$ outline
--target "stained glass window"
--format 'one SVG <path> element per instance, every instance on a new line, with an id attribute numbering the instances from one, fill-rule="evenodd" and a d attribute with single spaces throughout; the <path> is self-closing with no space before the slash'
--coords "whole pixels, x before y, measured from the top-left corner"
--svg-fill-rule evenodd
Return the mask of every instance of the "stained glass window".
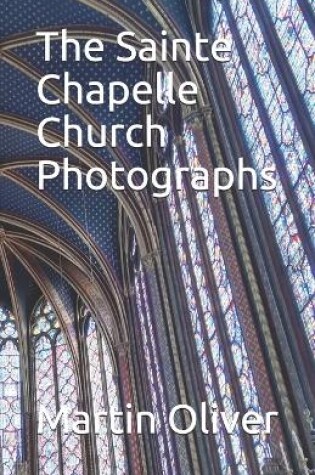
<path id="1" fill-rule="evenodd" d="M 315 122 L 315 102 L 314 97 L 315 91 L 313 86 L 315 74 L 315 65 L 314 56 L 315 52 L 314 39 L 307 22 L 300 7 L 298 0 L 266 0 L 267 5 L 273 22 L 282 45 L 287 57 L 299 89 L 308 108 L 313 121 Z"/>
<path id="2" fill-rule="evenodd" d="M 207 192 L 197 192 L 196 197 L 200 217 L 206 241 L 209 259 L 212 269 L 214 280 L 221 309 L 225 322 L 225 326 L 237 375 L 239 381 L 244 403 L 247 410 L 253 409 L 256 412 L 260 412 L 260 408 L 257 391 L 255 386 L 253 374 L 247 351 L 240 318 L 233 297 L 231 283 L 228 274 L 224 257 L 221 249 L 219 237 L 216 228 Z M 185 136 L 186 152 L 188 163 L 191 169 L 201 166 L 198 156 L 196 144 L 192 130 L 187 127 L 185 129 Z M 257 438 L 255 441 L 255 446 L 260 464 L 263 465 L 265 455 L 268 448 Z"/>
<path id="3" fill-rule="evenodd" d="M 117 411 L 121 411 L 118 383 L 115 369 L 111 353 L 108 345 L 102 333 L 93 319 L 89 312 L 85 309 L 83 313 L 84 325 L 84 331 L 87 354 L 89 381 L 91 392 L 92 407 L 94 414 L 104 412 Z M 113 433 L 109 424 L 109 419 L 103 418 L 99 433 L 95 436 L 99 475 L 111 475 L 113 474 L 122 475 L 127 473 L 125 448 L 123 435 L 118 435 Z M 115 430 L 121 431 L 123 428 L 121 418 L 116 417 L 113 422 Z"/>
<path id="4" fill-rule="evenodd" d="M 268 50 L 262 29 L 249 0 L 228 2 L 215 0 L 212 4 L 212 26 L 214 35 L 231 39 L 234 46 L 231 60 L 223 66 L 252 162 L 258 171 L 268 166 L 276 166 L 276 190 L 263 193 L 263 198 L 288 276 L 307 339 L 312 350 L 315 355 L 315 298 L 315 278 L 310 265 L 311 249 L 315 241 L 314 213 L 315 199 L 315 182 L 311 159 L 300 135 L 295 118 L 290 108 L 287 94 L 277 74 L 275 66 Z M 311 115 L 314 119 L 314 91 L 311 86 L 314 69 L 314 40 L 296 0 L 274 1 L 265 0 L 275 27 L 276 32 L 286 53 L 288 62 Z"/>
<path id="5" fill-rule="evenodd" d="M 0 467 L 3 467 L 3 471 L 0 471 L 4 475 L 15 475 L 16 471 L 16 462 L 18 461 L 21 449 L 21 427 L 22 422 L 21 407 L 21 389 L 20 360 L 18 344 L 18 335 L 15 318 L 10 312 L 0 307 L 0 440 L 1 444 L 0 449 Z"/>
<path id="6" fill-rule="evenodd" d="M 210 406 L 215 402 L 219 402 L 220 408 L 231 416 L 238 410 L 232 383 L 231 371 L 236 372 L 245 409 L 261 412 L 258 395 L 238 313 L 234 300 L 231 286 L 207 193 L 199 193 L 189 196 L 186 182 L 182 181 L 181 189 L 169 194 L 169 208 L 186 296 L 190 318 L 208 400 Z M 237 466 L 238 473 L 245 474 L 250 473 L 248 462 L 240 427 L 229 437 L 220 426 L 220 432 L 216 435 L 217 451 L 222 474 L 231 474 L 231 466 Z M 191 169 L 200 166 L 196 145 L 192 131 L 186 126 L 184 137 L 185 141 L 185 156 Z M 208 250 L 208 257 L 206 261 L 201 251 L 192 209 L 192 199 L 196 202 L 199 215 L 196 219 L 201 223 Z M 269 452 L 269 446 L 262 437 L 253 437 L 252 441 L 259 466 L 263 466 L 265 458 Z M 178 147 L 174 144 L 173 151 L 172 167 L 177 168 L 185 165 L 180 158 Z M 205 270 L 208 265 L 211 265 L 215 288 L 210 289 Z M 214 293 L 221 308 L 220 316 L 214 302 Z M 223 318 L 224 326 L 219 324 L 218 318 Z M 233 368 L 227 363 L 228 359 L 233 361 Z M 228 340 L 228 344 L 222 342 Z"/>
<path id="7" fill-rule="evenodd" d="M 175 475 L 177 472 L 174 453 L 173 443 L 168 422 L 168 413 L 165 386 L 165 382 L 162 373 L 159 351 L 150 304 L 148 299 L 147 286 L 142 264 L 138 263 L 134 259 L 134 273 L 135 299 L 137 318 L 137 332 L 139 336 L 145 364 L 146 377 L 148 388 L 148 403 L 152 405 L 152 411 L 155 416 L 155 424 L 157 448 L 161 470 L 163 474 Z M 137 253 L 137 247 L 135 239 L 133 245 L 133 258 Z"/>
<path id="8" fill-rule="evenodd" d="M 53 417 L 62 408 L 69 410 L 69 420 L 74 411 L 78 411 L 78 398 L 77 383 L 71 354 L 68 345 L 60 327 L 57 317 L 50 304 L 43 299 L 37 307 L 34 313 L 32 327 L 33 343 L 35 359 L 35 369 L 36 407 L 38 413 L 43 406 Z M 45 424 L 43 434 L 38 434 L 38 467 L 40 475 L 83 475 L 83 465 L 80 436 L 70 431 L 68 435 L 62 430 L 55 430 L 50 428 L 49 424 Z"/>

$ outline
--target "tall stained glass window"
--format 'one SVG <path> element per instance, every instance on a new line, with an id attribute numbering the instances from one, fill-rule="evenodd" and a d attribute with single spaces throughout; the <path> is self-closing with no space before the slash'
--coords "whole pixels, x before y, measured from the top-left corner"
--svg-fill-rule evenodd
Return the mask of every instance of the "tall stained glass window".
<path id="1" fill-rule="evenodd" d="M 86 347 L 88 379 L 90 388 L 91 404 L 93 413 L 109 412 L 112 410 L 117 412 L 121 410 L 118 383 L 115 368 L 109 347 L 101 331 L 88 310 L 84 309 L 82 313 L 85 342 Z M 103 418 L 104 423 L 100 423 L 100 430 L 95 439 L 95 443 L 97 455 L 98 475 L 122 475 L 127 473 L 125 447 L 123 435 L 117 435 L 113 433 L 107 419 Z M 122 430 L 122 420 L 119 418 L 115 418 L 115 430 Z"/>
<path id="2" fill-rule="evenodd" d="M 156 428 L 156 446 L 161 472 L 166 475 L 174 475 L 178 473 L 175 462 L 174 448 L 169 426 L 168 421 L 168 410 L 167 399 L 165 388 L 165 381 L 162 373 L 159 349 L 155 331 L 155 324 L 148 295 L 146 279 L 142 264 L 139 259 L 136 239 L 134 238 L 131 254 L 134 276 L 135 302 L 137 322 L 136 323 L 136 330 L 143 353 L 144 363 L 143 368 L 146 374 L 148 404 L 151 404 L 153 412 L 155 416 Z"/>
<path id="3" fill-rule="evenodd" d="M 301 136 L 301 122 L 293 109 L 297 101 L 307 107 L 311 120 L 315 121 L 314 58 L 314 37 L 297 0 L 261 0 L 259 6 L 264 8 L 276 39 L 284 50 L 280 61 L 273 55 L 268 46 L 262 15 L 257 15 L 255 1 L 247 0 L 214 0 L 211 4 L 212 35 L 231 39 L 233 47 L 231 61 L 224 63 L 223 69 L 229 86 L 252 165 L 259 171 L 268 166 L 276 166 L 276 190 L 261 194 L 292 289 L 292 294 L 299 312 L 304 333 L 312 352 L 315 356 L 315 279 L 311 264 L 314 258 L 315 232 L 314 220 L 315 214 L 315 177 L 313 165 L 314 159 L 307 140 Z M 279 62 L 285 62 L 291 70 L 296 89 L 295 98 L 285 86 L 285 79 L 278 74 Z"/>
<path id="4" fill-rule="evenodd" d="M 71 421 L 71 413 L 78 410 L 78 397 L 77 384 L 72 357 L 68 345 L 60 327 L 57 317 L 50 304 L 43 299 L 38 305 L 34 313 L 32 324 L 32 332 L 35 361 L 35 368 L 36 408 L 38 414 L 42 406 L 52 415 L 57 414 L 61 407 L 69 409 L 69 417 Z M 45 424 L 43 434 L 38 435 L 38 470 L 40 475 L 83 475 L 83 466 L 80 436 L 71 432 L 66 435 L 64 431 L 51 429 L 49 424 Z"/>
<path id="5" fill-rule="evenodd" d="M 0 472 L 4 475 L 15 475 L 16 471 L 16 465 L 21 449 L 21 425 L 22 421 L 21 410 L 21 387 L 20 364 L 20 359 L 18 343 L 18 334 L 15 319 L 10 312 L 0 307 L 0 438 L 1 442 L 0 451 Z"/>
<path id="6" fill-rule="evenodd" d="M 242 329 L 241 318 L 237 310 L 228 273 L 207 192 L 195 192 L 183 181 L 180 189 L 170 194 L 168 203 L 186 296 L 189 315 L 209 406 L 215 403 L 231 418 L 239 408 L 235 393 L 238 392 L 246 411 L 253 410 L 261 414 L 259 399 Z M 241 434 L 241 428 L 237 426 L 235 432 L 229 436 L 221 427 L 215 437 L 221 473 L 229 475 L 233 473 L 246 474 L 251 472 L 243 438 Z M 192 131 L 186 126 L 184 134 L 184 144 L 182 148 L 174 144 L 171 167 L 175 168 L 187 165 L 192 169 L 200 166 L 196 145 Z M 265 458 L 270 453 L 268 444 L 262 436 L 253 436 L 252 447 L 255 453 L 257 466 L 262 469 Z M 206 244 L 207 256 L 201 249 L 201 238 Z M 211 284 L 207 278 L 209 267 L 212 278 Z M 232 383 L 233 374 L 237 376 L 238 383 Z M 201 225 L 198 233 L 196 225 L 197 221 Z M 193 212 L 193 201 L 197 206 Z"/>

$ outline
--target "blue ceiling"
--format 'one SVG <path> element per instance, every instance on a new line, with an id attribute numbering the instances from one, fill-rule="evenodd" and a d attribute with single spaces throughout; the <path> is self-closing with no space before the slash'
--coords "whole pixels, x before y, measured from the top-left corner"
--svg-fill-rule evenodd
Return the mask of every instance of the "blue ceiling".
<path id="1" fill-rule="evenodd" d="M 8 177 L 0 176 L 0 213 L 7 213 L 27 220 L 54 234 L 77 250 L 88 256 L 89 250 L 78 234 L 56 211 L 62 209 L 89 235 L 92 242 L 107 261 L 118 279 L 120 278 L 118 213 L 118 202 L 114 195 L 108 190 L 97 192 L 86 189 L 77 192 L 74 188 L 69 191 L 62 190 L 62 178 L 50 182 L 47 186 L 45 193 L 38 192 L 36 196 L 14 182 Z M 109 28 L 122 29 L 113 20 L 76 0 L 2 0 L 0 26 L 0 36 L 2 40 L 10 36 L 47 28 L 56 29 L 63 27 L 79 26 L 82 31 L 88 27 L 108 30 Z M 14 54 L 42 75 L 51 72 L 61 75 L 65 68 L 69 71 L 72 79 L 77 80 L 87 89 L 88 82 L 92 80 L 102 81 L 106 92 L 109 81 L 122 80 L 132 87 L 137 81 L 145 79 L 145 68 L 143 63 L 136 61 L 127 64 L 119 63 L 113 60 L 119 53 L 119 46 L 106 44 L 103 63 L 90 63 L 83 60 L 79 63 L 70 60 L 66 65 L 58 60 L 60 49 L 60 41 L 53 41 L 52 62 L 43 62 L 43 43 L 35 43 L 13 49 Z M 72 121 L 80 125 L 84 131 L 85 126 L 80 119 L 64 105 L 46 106 L 38 98 L 36 82 L 29 78 L 22 72 L 1 60 L 0 65 L 0 113 L 19 116 L 27 121 L 31 120 L 38 124 L 43 118 L 52 115 L 61 117 L 68 112 Z M 13 127 L 0 125 L 0 164 L 18 161 L 46 158 L 59 159 L 68 156 L 77 163 L 78 159 L 68 154 L 66 150 L 46 148 L 41 145 L 37 137 Z M 131 101 L 113 113 L 109 113 L 107 107 L 84 104 L 83 108 L 100 124 L 123 123 L 127 126 L 142 121 L 142 108 Z M 148 28 L 160 31 L 160 27 L 142 0 L 120 0 L 115 3 L 121 5 L 126 12 L 130 12 Z M 161 4 L 165 11 L 185 34 L 189 35 L 189 24 L 184 0 L 161 0 Z M 138 149 L 130 148 L 122 135 L 119 144 L 119 149 L 130 166 L 141 163 L 141 155 Z M 33 166 L 29 168 L 21 166 L 14 172 L 27 183 L 38 185 L 37 168 Z M 110 161 L 112 157 L 108 149 L 93 149 L 93 154 L 97 153 L 100 159 Z M 44 203 L 45 196 L 50 196 L 54 203 L 52 207 Z M 62 126 L 57 126 L 56 130 L 62 131 Z M 97 262 L 94 255 L 92 261 Z"/>
<path id="2" fill-rule="evenodd" d="M 25 220 L 29 222 L 37 225 L 60 237 L 77 249 L 84 253 L 89 252 L 87 248 L 79 237 L 72 228 L 50 208 L 44 204 L 36 197 L 32 194 L 6 177 L 0 177 L 0 194 L 1 212 L 9 214 Z"/>
<path id="3" fill-rule="evenodd" d="M 54 159 L 63 158 L 65 155 L 65 151 L 61 149 L 44 148 L 40 143 L 36 135 L 32 135 L 11 127 L 0 125 L 0 142 L 1 146 L 0 153 L 0 162 L 13 162 L 20 158 L 30 159 L 34 159 L 38 160 L 40 158 Z"/>
<path id="4" fill-rule="evenodd" d="M 2 12 L 6 20 L 1 29 L 1 35 L 6 36 L 37 29 L 42 29 L 45 27 L 63 27 L 66 25 L 89 25 L 101 27 L 106 27 L 116 25 L 109 17 L 100 14 L 96 11 L 75 0 L 12 0 L 2 0 Z"/>

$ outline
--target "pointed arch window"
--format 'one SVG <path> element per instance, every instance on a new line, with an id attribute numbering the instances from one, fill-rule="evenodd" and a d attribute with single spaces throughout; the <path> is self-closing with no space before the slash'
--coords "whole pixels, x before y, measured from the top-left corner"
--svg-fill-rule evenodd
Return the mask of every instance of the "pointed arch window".
<path id="1" fill-rule="evenodd" d="M 236 1 L 214 0 L 211 4 L 212 34 L 217 37 L 225 37 L 232 40 L 233 52 L 231 60 L 223 66 L 224 71 L 252 164 L 259 171 L 268 166 L 276 166 L 276 189 L 267 193 L 263 193 L 262 197 L 291 286 L 305 336 L 315 356 L 315 298 L 315 278 L 311 267 L 314 257 L 315 234 L 314 219 L 315 189 L 313 158 L 310 151 L 309 139 L 302 135 L 301 127 L 309 128 L 314 117 L 314 91 L 311 87 L 314 74 L 314 40 L 310 27 L 300 7 L 301 2 L 295 0 L 285 1 L 264 0 L 257 6 L 264 10 L 264 15 L 257 15 L 254 1 L 246 0 L 240 2 Z M 281 61 L 271 54 L 266 35 L 266 21 L 273 25 L 275 38 L 284 50 Z M 294 96 L 289 88 L 287 78 L 278 73 L 283 62 L 288 64 L 297 87 Z M 298 115 L 297 104 L 304 104 L 310 119 L 307 124 L 302 125 L 303 118 Z"/>
<path id="2" fill-rule="evenodd" d="M 32 321 L 32 336 L 34 355 L 34 370 L 36 411 L 38 415 L 42 406 L 54 416 L 62 408 L 67 408 L 71 420 L 71 413 L 78 410 L 78 398 L 77 383 L 72 356 L 67 342 L 62 332 L 57 316 L 48 302 L 42 299 L 35 309 Z M 52 429 L 45 423 L 43 434 L 38 434 L 38 472 L 42 475 L 83 475 L 83 463 L 80 436 L 71 432 L 67 434 L 58 427 L 56 431 Z"/>
<path id="3" fill-rule="evenodd" d="M 19 458 L 21 447 L 22 416 L 21 401 L 21 375 L 18 332 L 14 316 L 7 310 L 0 307 L 0 437 L 1 441 L 0 452 L 0 467 L 3 467 L 3 475 L 15 475 L 16 471 L 16 462 Z"/>
<path id="4" fill-rule="evenodd" d="M 117 412 L 121 410 L 117 373 L 109 346 L 102 332 L 90 313 L 86 307 L 81 312 L 81 322 L 83 331 L 87 364 L 87 370 L 91 404 L 92 414 L 113 411 Z M 100 429 L 99 433 L 95 435 L 95 443 L 98 473 L 100 475 L 122 475 L 127 473 L 124 435 L 120 435 L 114 434 L 109 424 L 109 419 L 103 418 L 104 424 L 100 424 Z M 123 426 L 121 418 L 116 417 L 114 424 L 116 430 L 123 431 Z"/>

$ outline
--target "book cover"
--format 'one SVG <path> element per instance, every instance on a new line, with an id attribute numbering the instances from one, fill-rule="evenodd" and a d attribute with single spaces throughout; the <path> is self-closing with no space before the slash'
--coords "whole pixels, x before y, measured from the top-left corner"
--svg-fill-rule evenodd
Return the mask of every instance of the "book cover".
<path id="1" fill-rule="evenodd" d="M 312 0 L 2 0 L 0 29 L 0 475 L 309 475 L 315 472 L 315 285 L 314 240 L 315 180 L 314 170 L 315 88 L 315 8 Z"/>

